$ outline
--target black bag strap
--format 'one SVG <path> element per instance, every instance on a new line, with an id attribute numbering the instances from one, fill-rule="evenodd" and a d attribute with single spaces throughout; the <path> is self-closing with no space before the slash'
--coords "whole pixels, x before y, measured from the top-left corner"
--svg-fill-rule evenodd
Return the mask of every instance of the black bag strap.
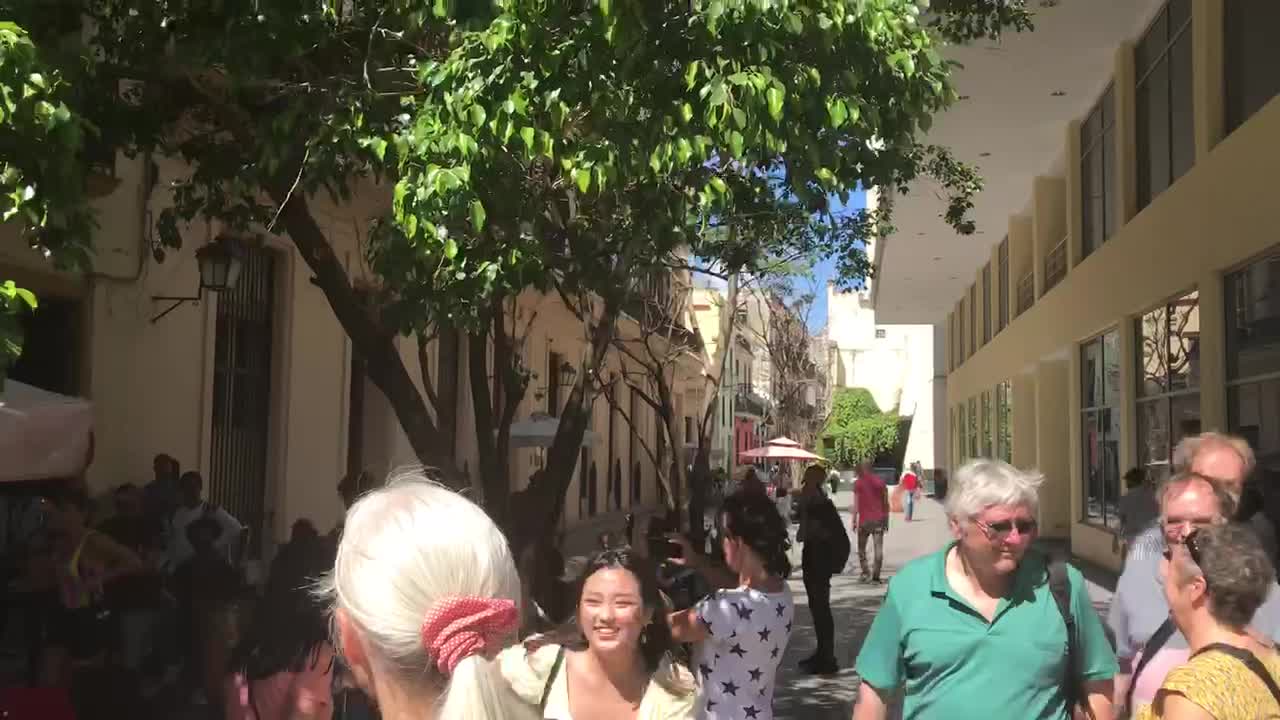
<path id="1" fill-rule="evenodd" d="M 1194 654 L 1198 655 L 1205 652 L 1216 651 L 1232 656 L 1241 662 L 1262 681 L 1278 704 L 1280 706 L 1280 688 L 1267 670 L 1263 663 L 1251 652 L 1245 649 L 1222 643 L 1213 643 L 1202 648 Z"/>
<path id="2" fill-rule="evenodd" d="M 1065 703 L 1069 711 L 1082 701 L 1077 670 L 1077 639 L 1076 624 L 1071 608 L 1071 589 L 1065 561 L 1056 558 L 1050 561 L 1048 568 L 1048 581 L 1049 589 L 1066 626 L 1067 638 L 1065 678 L 1063 688 Z"/>
<path id="3" fill-rule="evenodd" d="M 1163 622 L 1150 637 L 1142 648 L 1142 655 L 1137 665 L 1130 674 L 1130 680 L 1125 699 L 1125 708 L 1132 708 L 1132 701 L 1137 679 L 1155 655 L 1165 644 L 1176 630 L 1172 618 L 1166 618 Z"/>
<path id="4" fill-rule="evenodd" d="M 565 649 L 562 645 L 558 651 L 544 688 L 542 696 L 539 705 L 539 710 L 540 716 L 544 710 L 553 686 L 562 666 L 565 654 Z"/>

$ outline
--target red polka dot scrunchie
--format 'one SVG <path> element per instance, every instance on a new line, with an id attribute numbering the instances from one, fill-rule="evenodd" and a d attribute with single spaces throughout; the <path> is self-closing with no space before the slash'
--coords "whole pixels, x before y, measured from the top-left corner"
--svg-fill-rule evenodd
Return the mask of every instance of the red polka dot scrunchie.
<path id="1" fill-rule="evenodd" d="M 487 647 L 515 630 L 519 620 L 516 604 L 509 599 L 473 597 L 450 597 L 437 602 L 428 612 L 421 628 L 421 639 L 424 647 L 435 660 L 439 670 L 447 676 L 451 675 L 461 660 L 484 651 Z"/>

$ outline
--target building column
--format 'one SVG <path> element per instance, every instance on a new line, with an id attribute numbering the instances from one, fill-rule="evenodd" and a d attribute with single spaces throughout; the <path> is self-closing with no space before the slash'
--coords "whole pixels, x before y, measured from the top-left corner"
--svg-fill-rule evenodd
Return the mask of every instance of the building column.
<path id="1" fill-rule="evenodd" d="M 1114 133 L 1115 163 L 1114 188 L 1108 200 L 1115 204 L 1118 214 L 1115 227 L 1120 228 L 1137 214 L 1137 154 L 1135 45 L 1131 42 L 1123 42 L 1116 51 L 1113 86 L 1115 116 Z"/>
<path id="2" fill-rule="evenodd" d="M 1052 538 L 1068 538 L 1075 513 L 1074 488 L 1070 457 L 1072 453 L 1069 438 L 1073 415 L 1062 410 L 1069 405 L 1068 363 L 1064 358 L 1039 363 L 1035 384 L 1035 431 L 1038 468 L 1047 478 L 1040 492 L 1040 531 L 1042 536 Z"/>
<path id="3" fill-rule="evenodd" d="M 1126 316 L 1120 319 L 1118 327 L 1120 363 L 1120 382 L 1121 398 L 1118 410 L 1121 433 L 1118 445 L 1119 473 L 1122 475 L 1137 464 L 1139 453 L 1137 447 L 1137 416 L 1135 402 L 1137 397 L 1139 356 L 1140 352 L 1134 332 L 1134 318 Z M 1119 486 L 1122 495 L 1126 490 L 1122 479 Z"/>
<path id="4" fill-rule="evenodd" d="M 1225 135 L 1225 59 L 1224 55 L 1225 35 L 1225 0 L 1200 0 L 1192 3 L 1192 45 L 1194 132 L 1197 162 L 1202 162 L 1208 154 Z"/>
<path id="5" fill-rule="evenodd" d="M 1046 285 L 1044 266 L 1045 259 L 1057 244 L 1067 234 L 1066 217 L 1066 182 L 1063 178 L 1049 177 L 1036 177 L 1033 181 L 1033 204 L 1032 233 L 1035 250 L 1037 277 L 1037 298 L 1043 295 Z M 1068 268 L 1072 265 L 1069 261 Z"/>

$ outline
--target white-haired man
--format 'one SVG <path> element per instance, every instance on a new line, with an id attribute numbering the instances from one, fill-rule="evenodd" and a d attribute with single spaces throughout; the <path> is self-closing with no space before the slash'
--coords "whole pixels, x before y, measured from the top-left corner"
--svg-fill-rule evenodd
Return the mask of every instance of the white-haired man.
<path id="1" fill-rule="evenodd" d="M 1157 492 L 1160 512 L 1156 525 L 1138 536 L 1130 550 L 1106 619 L 1116 637 L 1116 653 L 1122 670 L 1116 679 L 1115 706 L 1132 710 L 1152 702 L 1168 671 L 1189 659 L 1189 645 L 1169 619 L 1169 609 L 1164 592 L 1160 562 L 1165 547 L 1180 543 L 1192 529 L 1228 522 L 1234 511 L 1235 502 L 1231 491 L 1213 479 L 1196 473 L 1181 472 L 1166 480 Z M 1276 587 L 1254 615 L 1252 629 L 1255 634 L 1270 639 L 1280 639 L 1280 587 Z"/>
<path id="2" fill-rule="evenodd" d="M 1280 539 L 1273 514 L 1265 511 L 1267 503 L 1274 500 L 1253 476 L 1255 468 L 1255 456 L 1247 441 L 1240 437 L 1214 432 L 1207 432 L 1183 439 L 1175 449 L 1173 463 L 1176 471 L 1189 471 L 1213 480 L 1234 499 L 1236 510 L 1234 519 L 1251 527 L 1257 535 L 1269 557 L 1276 563 L 1280 544 Z"/>

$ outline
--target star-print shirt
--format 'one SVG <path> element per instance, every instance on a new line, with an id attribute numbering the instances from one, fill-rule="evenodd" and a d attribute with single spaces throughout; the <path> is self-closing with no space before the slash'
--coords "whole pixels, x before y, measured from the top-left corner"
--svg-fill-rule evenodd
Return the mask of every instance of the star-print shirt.
<path id="1" fill-rule="evenodd" d="M 785 584 L 780 592 L 768 593 L 745 587 L 717 591 L 696 605 L 698 619 L 709 633 L 707 639 L 698 645 L 694 657 L 694 670 L 701 684 L 697 718 L 709 720 L 772 720 L 775 677 L 792 631 L 794 610 L 792 594 Z"/>

